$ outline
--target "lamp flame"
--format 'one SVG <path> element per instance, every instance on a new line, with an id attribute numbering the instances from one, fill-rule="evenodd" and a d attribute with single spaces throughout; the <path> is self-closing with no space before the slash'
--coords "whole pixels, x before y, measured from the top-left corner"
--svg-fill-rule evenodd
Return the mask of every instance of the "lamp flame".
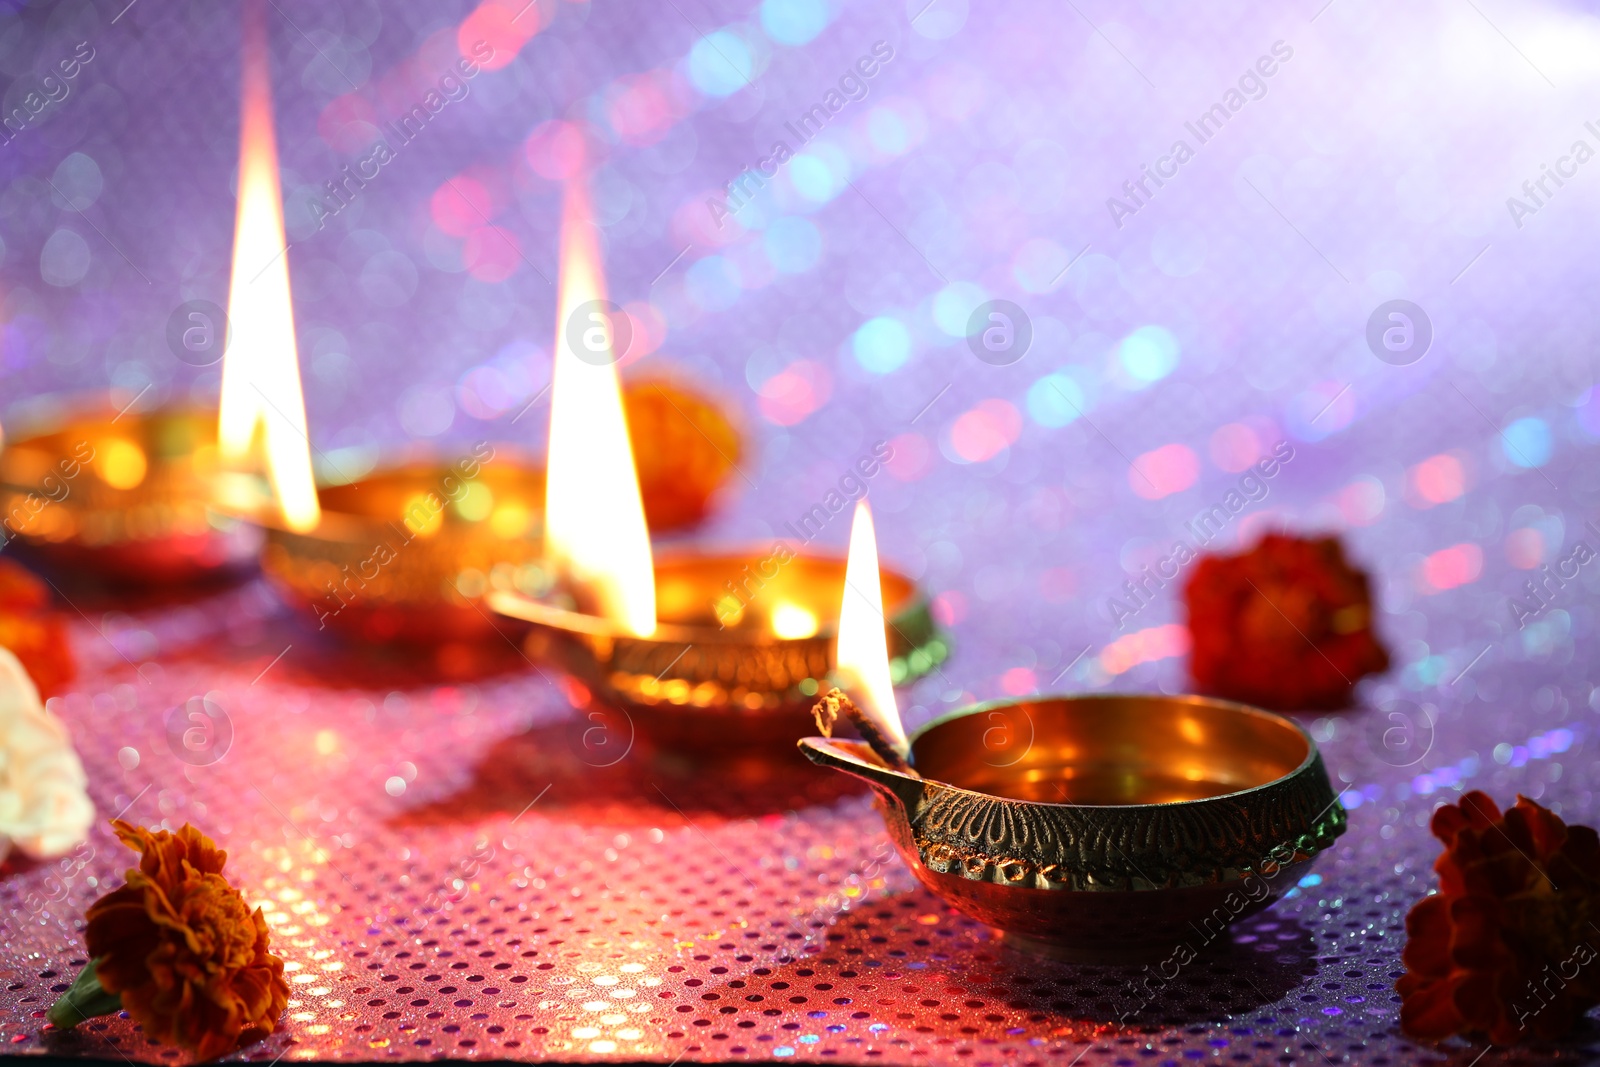
<path id="1" fill-rule="evenodd" d="M 857 502 L 853 517 L 846 567 L 845 582 L 836 639 L 835 671 L 839 684 L 902 756 L 909 751 L 909 744 L 899 715 L 891 677 L 875 530 L 870 510 L 864 499 Z"/>
<path id="2" fill-rule="evenodd" d="M 583 177 L 577 176 L 567 186 L 563 215 L 546 486 L 545 553 L 556 569 L 580 594 L 593 597 L 595 613 L 621 624 L 637 636 L 649 636 L 656 628 L 655 588 L 651 547 L 623 404 L 610 323 L 592 310 L 581 323 L 572 320 L 583 306 L 606 298 L 598 238 Z M 576 343 L 585 345 L 586 358 L 579 358 Z"/>
<path id="3" fill-rule="evenodd" d="M 318 526 L 320 509 L 313 476 L 304 400 L 298 364 L 272 108 L 266 31 L 261 3 L 244 5 L 240 146 L 237 212 L 228 308 L 231 342 L 224 354 L 219 422 L 219 450 L 224 464 L 236 468 L 250 467 L 259 426 L 267 474 L 286 525 L 302 533 Z"/>

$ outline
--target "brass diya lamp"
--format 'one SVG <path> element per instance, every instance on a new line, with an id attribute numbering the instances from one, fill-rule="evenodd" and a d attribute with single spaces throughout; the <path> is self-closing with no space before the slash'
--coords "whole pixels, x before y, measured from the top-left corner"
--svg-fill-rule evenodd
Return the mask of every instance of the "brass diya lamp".
<path id="1" fill-rule="evenodd" d="M 1002 701 L 959 710 L 929 723 L 906 739 L 904 748 L 817 736 L 799 742 L 806 757 L 871 783 L 897 850 L 924 886 L 965 914 L 999 930 L 1005 942 L 1028 952 L 1086 962 L 1170 958 L 1180 965 L 1242 918 L 1270 905 L 1343 832 L 1347 821 L 1312 737 L 1288 718 L 1241 705 L 1195 696 L 1087 695 Z"/>
<path id="2" fill-rule="evenodd" d="M 496 638 L 492 616 L 475 602 L 490 589 L 543 592 L 549 585 L 539 536 L 544 479 L 539 467 L 482 442 L 451 463 L 422 459 L 399 464 L 346 484 L 318 487 L 320 519 L 314 528 L 300 532 L 280 523 L 266 525 L 261 568 L 281 599 L 325 630 L 371 642 L 425 643 Z"/>
<path id="3" fill-rule="evenodd" d="M 659 554 L 653 559 L 657 625 L 644 637 L 614 621 L 518 591 L 496 590 L 487 599 L 496 611 L 531 624 L 524 644 L 530 658 L 554 663 L 583 683 L 601 702 L 624 710 L 641 733 L 673 747 L 792 742 L 807 733 L 811 708 L 833 672 L 840 589 L 844 588 L 846 561 L 841 557 L 758 550 L 723 554 L 683 551 Z M 928 673 L 946 658 L 949 650 L 913 580 L 898 572 L 883 572 L 885 609 L 892 634 L 888 647 L 895 679 L 906 683 Z"/>
<path id="4" fill-rule="evenodd" d="M 530 658 L 551 660 L 577 679 L 600 704 L 625 712 L 635 733 L 685 753 L 779 742 L 786 748 L 806 732 L 807 709 L 832 671 L 837 607 L 848 569 L 843 558 L 797 551 L 781 543 L 748 552 L 677 549 L 657 554 L 652 551 L 615 363 L 617 337 L 599 310 L 606 305 L 597 238 L 581 180 L 569 183 L 564 213 L 546 481 L 546 551 L 553 585 L 545 595 L 496 590 L 486 601 L 497 612 L 532 624 L 525 644 Z M 892 572 L 887 577 L 896 659 L 902 679 L 926 673 L 948 654 L 913 580 Z"/>
<path id="5" fill-rule="evenodd" d="M 222 357 L 222 398 L 217 431 L 224 458 L 238 470 L 263 473 L 275 506 L 247 512 L 262 530 L 261 566 L 282 599 L 322 629 L 367 640 L 442 644 L 461 638 L 496 640 L 490 618 L 474 601 L 491 585 L 541 589 L 537 563 L 542 472 L 506 450 L 483 442 L 453 458 L 409 457 L 359 479 L 317 485 L 298 364 L 264 30 L 258 22 L 249 22 L 243 47 L 238 205 L 228 312 L 231 339 Z M 341 474 L 325 456 L 323 475 Z"/>
<path id="6" fill-rule="evenodd" d="M 227 314 L 205 301 L 191 301 L 175 310 L 168 324 L 168 341 L 177 357 L 197 367 L 224 360 L 221 409 L 181 406 L 134 410 L 143 393 L 119 411 L 101 404 L 82 406 L 77 413 L 8 435 L 0 463 L 0 504 L 4 509 L 5 541 L 13 539 L 50 565 L 132 583 L 163 585 L 253 565 L 262 543 L 261 531 L 250 522 L 279 495 L 285 520 L 301 526 L 308 522 L 297 487 L 310 485 L 311 469 L 295 353 L 283 230 L 263 50 L 257 49 L 247 67 L 234 278 L 254 279 L 254 284 L 235 284 Z M 271 460 L 265 472 L 247 470 L 252 453 Z"/>
<path id="7" fill-rule="evenodd" d="M 262 535 L 243 519 L 256 516 L 276 494 L 283 520 L 300 529 L 316 523 L 310 459 L 296 357 L 265 39 L 257 19 L 243 49 L 241 148 L 231 291 L 227 313 L 206 301 L 189 301 L 173 311 L 166 336 L 176 358 L 197 367 L 224 361 L 220 409 L 97 410 L 22 434 L 8 441 L 0 466 L 0 501 L 6 508 L 7 541 L 13 533 L 50 563 L 133 582 L 168 583 L 254 562 Z M 266 469 L 249 470 L 248 459 L 266 457 Z"/>
<path id="8" fill-rule="evenodd" d="M 89 405 L 71 416 L 9 434 L 0 461 L 0 519 L 5 543 L 13 540 L 49 566 L 90 573 L 122 582 L 167 583 L 188 581 L 212 573 L 251 566 L 261 543 L 259 532 L 217 505 L 229 493 L 230 477 L 219 458 L 215 409 L 170 407 L 144 412 Z"/>
<path id="9" fill-rule="evenodd" d="M 845 690 L 833 689 L 816 705 L 817 723 L 827 735 L 840 713 L 847 714 L 865 740 L 811 737 L 798 742 L 807 758 L 870 783 L 898 852 L 925 886 L 960 911 L 999 930 L 1005 942 L 1029 952 L 1088 962 L 1168 956 L 1182 963 L 1240 919 L 1266 906 L 1345 830 L 1346 818 L 1312 737 L 1291 719 L 1234 703 L 1193 696 L 1093 695 L 1000 701 L 952 712 L 906 736 L 897 711 L 880 613 L 864 566 L 851 575 L 840 619 L 836 675 Z M 851 563 L 875 561 L 871 529 L 859 513 L 850 546 Z"/>

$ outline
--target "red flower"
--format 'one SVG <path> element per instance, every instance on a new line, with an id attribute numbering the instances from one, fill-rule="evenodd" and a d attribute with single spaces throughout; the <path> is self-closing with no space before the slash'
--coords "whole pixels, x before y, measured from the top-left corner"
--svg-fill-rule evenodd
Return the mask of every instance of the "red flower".
<path id="1" fill-rule="evenodd" d="M 1324 709 L 1346 706 L 1357 679 L 1387 669 L 1389 657 L 1371 629 L 1372 606 L 1367 576 L 1347 563 L 1337 538 L 1306 539 L 1269 533 L 1253 549 L 1236 556 L 1202 555 L 1184 591 L 1192 643 L 1190 672 L 1198 688 L 1216 695 L 1279 710 Z"/>
<path id="2" fill-rule="evenodd" d="M 49 607 L 50 599 L 47 585 L 15 562 L 0 557 L 0 646 L 11 650 L 22 663 L 43 697 L 47 698 L 61 690 L 75 675 L 75 668 L 62 616 Z"/>
<path id="3" fill-rule="evenodd" d="M 64 996 L 46 1014 L 51 1023 L 66 1029 L 95 1016 L 124 1010 L 155 1040 L 178 1045 L 207 1060 L 275 1031 L 289 996 L 282 960 L 269 951 L 269 933 L 261 909 L 250 910 L 242 894 L 221 874 L 228 854 L 187 823 L 178 832 L 148 830 L 116 819 L 112 824 L 122 842 L 140 853 L 139 867 L 127 870 L 125 885 L 102 896 L 86 911 L 86 945 L 91 961 Z"/>
<path id="4" fill-rule="evenodd" d="M 1402 997 L 1401 1026 L 1411 1036 L 1436 1040 L 1455 1035 L 1485 1035 L 1494 1044 L 1508 1045 L 1531 1036 L 1550 1041 L 1568 1032 L 1600 999 L 1600 840 L 1589 826 L 1568 826 L 1548 809 L 1523 797 L 1503 816 L 1491 797 L 1474 790 L 1463 796 L 1460 806 L 1445 805 L 1434 813 L 1431 829 L 1447 846 L 1434 865 L 1440 880 L 1439 892 L 1420 900 L 1407 915 L 1407 941 L 1402 958 L 1408 971 L 1395 986 Z"/>

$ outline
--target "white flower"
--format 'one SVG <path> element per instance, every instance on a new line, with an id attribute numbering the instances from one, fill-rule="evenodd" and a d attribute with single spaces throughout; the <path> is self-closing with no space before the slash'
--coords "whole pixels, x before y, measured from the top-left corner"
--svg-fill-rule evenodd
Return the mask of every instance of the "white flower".
<path id="1" fill-rule="evenodd" d="M 87 777 L 64 724 L 42 706 L 36 686 L 14 654 L 0 647 L 0 860 L 14 844 L 36 859 L 61 856 L 85 840 L 96 813 L 86 791 Z"/>

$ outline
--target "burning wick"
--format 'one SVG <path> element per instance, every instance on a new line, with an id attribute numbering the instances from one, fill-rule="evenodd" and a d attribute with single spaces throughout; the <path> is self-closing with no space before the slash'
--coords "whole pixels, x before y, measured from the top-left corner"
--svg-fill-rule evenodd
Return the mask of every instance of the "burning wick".
<path id="1" fill-rule="evenodd" d="M 821 697 L 812 710 L 819 730 L 824 737 L 832 737 L 833 729 L 841 714 L 850 720 L 870 748 L 890 768 L 912 776 L 921 777 L 907 761 L 908 753 L 902 753 L 878 728 L 874 721 L 841 690 L 835 687 Z"/>
<path id="2" fill-rule="evenodd" d="M 892 767 L 909 770 L 910 747 L 898 713 L 890 671 L 876 540 L 871 514 L 865 499 L 857 503 L 853 517 L 836 645 L 835 674 L 843 690 L 834 688 L 814 708 L 819 727 L 827 737 L 840 712 L 852 719 L 872 749 Z"/>

